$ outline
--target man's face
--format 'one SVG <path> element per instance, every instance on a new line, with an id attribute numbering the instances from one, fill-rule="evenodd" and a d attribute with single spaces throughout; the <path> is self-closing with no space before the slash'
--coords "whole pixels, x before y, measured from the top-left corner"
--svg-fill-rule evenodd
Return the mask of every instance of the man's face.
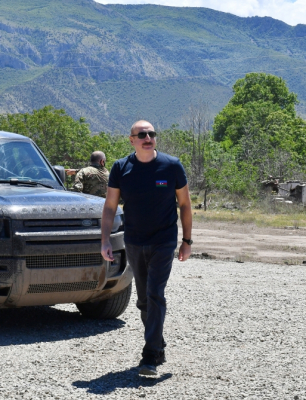
<path id="1" fill-rule="evenodd" d="M 148 134 L 144 139 L 139 139 L 136 135 L 140 132 L 147 132 L 154 131 L 154 127 L 149 123 L 144 121 L 137 123 L 138 124 L 134 127 L 132 135 L 130 137 L 130 142 L 133 147 L 135 147 L 136 153 L 146 151 L 151 152 L 149 151 L 153 152 L 156 146 L 156 137 L 152 138 L 150 138 Z"/>

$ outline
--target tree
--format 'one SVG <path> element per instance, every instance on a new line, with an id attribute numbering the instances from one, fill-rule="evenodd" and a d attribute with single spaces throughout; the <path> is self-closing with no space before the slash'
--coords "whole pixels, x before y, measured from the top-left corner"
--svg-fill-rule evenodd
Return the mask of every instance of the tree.
<path id="1" fill-rule="evenodd" d="M 280 107 L 280 109 L 285 110 L 295 115 L 294 105 L 297 104 L 297 95 L 293 93 L 289 92 L 285 82 L 282 78 L 272 75 L 264 73 L 249 73 L 244 78 L 237 80 L 233 87 L 234 95 L 230 102 L 234 105 L 244 105 L 250 102 L 270 102 Z"/>
<path id="2" fill-rule="evenodd" d="M 173 124 L 170 128 L 163 131 L 158 132 L 157 141 L 157 148 L 158 150 L 179 158 L 183 165 L 187 174 L 188 178 L 190 178 L 192 171 L 191 165 L 192 155 L 192 146 L 193 140 L 191 132 L 187 130 L 180 130 L 178 124 Z"/>
<path id="3" fill-rule="evenodd" d="M 205 178 L 206 176 L 205 172 L 207 165 L 206 149 L 208 140 L 210 139 L 210 133 L 209 129 L 212 121 L 208 104 L 201 102 L 198 106 L 190 105 L 188 113 L 184 119 L 184 124 L 188 132 L 190 132 L 192 138 L 191 161 L 191 172 L 189 181 L 191 187 L 199 187 L 199 185 L 205 190 L 204 201 L 204 206 L 206 206 L 206 194 L 209 189 Z"/>
<path id="4" fill-rule="evenodd" d="M 237 81 L 233 87 L 234 95 L 221 112 L 216 116 L 213 127 L 214 137 L 226 151 L 234 155 L 238 175 L 252 167 L 251 175 L 257 184 L 269 175 L 283 179 L 293 178 L 295 174 L 302 172 L 302 166 L 306 165 L 305 157 L 306 153 L 306 124 L 301 118 L 297 117 L 294 106 L 297 102 L 297 97 L 294 93 L 290 93 L 283 79 L 275 76 L 261 73 L 252 73 Z"/>
<path id="5" fill-rule="evenodd" d="M 90 154 L 91 144 L 91 138 L 89 125 L 85 123 L 85 119 L 75 120 L 67 114 L 63 109 L 57 110 L 50 106 L 46 106 L 38 110 L 33 110 L 33 113 L 15 114 L 0 115 L 0 129 L 24 135 L 30 137 L 42 150 L 53 165 L 58 164 L 65 166 L 76 166 L 88 161 L 88 154 Z"/>
<path id="6" fill-rule="evenodd" d="M 92 136 L 89 144 L 91 151 L 100 150 L 106 153 L 106 166 L 109 170 L 115 161 L 120 158 L 122 158 L 126 156 L 132 152 L 132 148 L 128 139 L 127 135 L 117 134 L 113 134 L 101 132 L 97 135 Z"/>
<path id="7" fill-rule="evenodd" d="M 228 146 L 235 145 L 243 135 L 245 126 L 249 124 L 256 125 L 260 128 L 266 128 L 266 120 L 271 113 L 279 111 L 291 118 L 295 118 L 296 116 L 294 105 L 297 104 L 297 95 L 290 92 L 283 79 L 272 75 L 261 73 L 251 73 L 246 75 L 244 79 L 239 79 L 233 86 L 234 95 L 229 102 L 220 113 L 216 116 L 213 127 L 214 136 L 217 141 L 226 141 Z"/>

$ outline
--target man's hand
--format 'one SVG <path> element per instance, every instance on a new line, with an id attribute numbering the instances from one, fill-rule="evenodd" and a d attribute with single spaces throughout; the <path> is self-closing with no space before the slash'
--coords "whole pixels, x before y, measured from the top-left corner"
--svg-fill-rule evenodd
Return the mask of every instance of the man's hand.
<path id="1" fill-rule="evenodd" d="M 65 169 L 65 171 L 67 175 L 67 176 L 71 176 L 76 174 L 77 170 L 75 169 Z"/>
<path id="2" fill-rule="evenodd" d="M 101 249 L 101 253 L 103 258 L 107 261 L 113 261 L 114 259 L 112 251 L 112 247 L 109 241 L 107 242 L 102 244 Z"/>
<path id="3" fill-rule="evenodd" d="M 191 253 L 191 245 L 186 244 L 188 243 L 183 242 L 180 247 L 179 250 L 178 260 L 181 261 L 186 261 L 189 257 Z"/>
<path id="4" fill-rule="evenodd" d="M 107 195 L 102 214 L 101 229 L 102 236 L 101 239 L 101 253 L 103 257 L 106 261 L 113 261 L 114 259 L 112 251 L 112 247 L 110 242 L 110 238 L 112 227 L 118 204 L 120 196 L 120 190 L 118 189 L 109 187 L 107 191 Z"/>

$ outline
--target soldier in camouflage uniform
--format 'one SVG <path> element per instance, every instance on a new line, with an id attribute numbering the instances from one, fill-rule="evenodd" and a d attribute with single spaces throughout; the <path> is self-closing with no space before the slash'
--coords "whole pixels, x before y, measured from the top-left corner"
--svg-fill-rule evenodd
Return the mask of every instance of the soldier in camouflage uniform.
<path id="1" fill-rule="evenodd" d="M 91 165 L 87 167 L 83 168 L 77 172 L 72 190 L 73 191 L 81 192 L 106 198 L 108 181 L 109 177 L 109 171 L 105 167 L 106 158 L 104 153 L 100 151 L 96 151 L 91 154 L 90 161 Z"/>

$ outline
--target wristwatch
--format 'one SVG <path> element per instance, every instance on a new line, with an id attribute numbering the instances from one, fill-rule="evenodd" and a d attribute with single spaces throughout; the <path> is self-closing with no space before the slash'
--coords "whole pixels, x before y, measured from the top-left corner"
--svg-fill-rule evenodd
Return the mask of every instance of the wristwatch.
<path id="1" fill-rule="evenodd" d="M 182 238 L 182 241 L 187 243 L 188 245 L 192 245 L 193 244 L 193 240 L 184 238 Z"/>

